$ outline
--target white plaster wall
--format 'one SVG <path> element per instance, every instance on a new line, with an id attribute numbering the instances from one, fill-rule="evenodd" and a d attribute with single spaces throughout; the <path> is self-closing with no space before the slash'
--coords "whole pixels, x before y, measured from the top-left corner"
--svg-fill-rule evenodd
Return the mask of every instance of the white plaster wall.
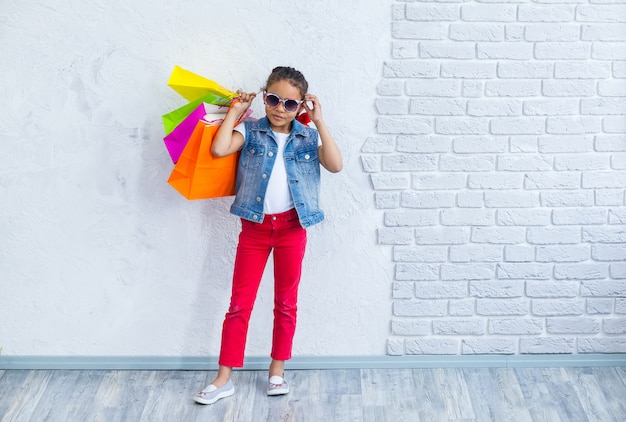
<path id="1" fill-rule="evenodd" d="M 222 319 L 228 305 L 233 256 L 239 227 L 237 219 L 227 211 L 232 198 L 188 202 L 165 182 L 173 166 L 162 142 L 161 115 L 185 103 L 166 83 L 173 66 L 178 64 L 233 89 L 258 90 L 274 65 L 291 65 L 303 71 L 310 83 L 310 91 L 321 96 L 325 117 L 344 153 L 345 169 L 339 175 L 323 175 L 323 203 L 328 220 L 309 230 L 309 246 L 301 288 L 299 325 L 293 355 L 385 355 L 391 313 L 389 256 L 377 244 L 375 231 L 381 217 L 372 208 L 372 190 L 359 162 L 361 144 L 375 129 L 376 114 L 373 105 L 384 59 L 390 50 L 390 2 L 316 1 L 314 12 L 308 2 L 263 0 L 253 2 L 132 0 L 56 0 L 3 0 L 0 4 L 0 225 L 0 345 L 4 355 L 110 355 L 217 356 Z M 266 273 L 252 318 L 247 356 L 267 356 L 270 347 L 272 308 L 271 277 Z"/>

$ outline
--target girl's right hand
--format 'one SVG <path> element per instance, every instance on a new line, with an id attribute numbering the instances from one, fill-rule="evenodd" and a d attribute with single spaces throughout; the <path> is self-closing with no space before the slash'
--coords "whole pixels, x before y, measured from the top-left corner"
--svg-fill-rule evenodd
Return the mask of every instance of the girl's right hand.
<path id="1" fill-rule="evenodd" d="M 232 105 L 232 109 L 240 113 L 244 112 L 251 106 L 252 102 L 256 96 L 255 92 L 248 93 L 241 91 L 243 90 L 238 90 L 239 97 L 235 98 L 236 102 Z"/>

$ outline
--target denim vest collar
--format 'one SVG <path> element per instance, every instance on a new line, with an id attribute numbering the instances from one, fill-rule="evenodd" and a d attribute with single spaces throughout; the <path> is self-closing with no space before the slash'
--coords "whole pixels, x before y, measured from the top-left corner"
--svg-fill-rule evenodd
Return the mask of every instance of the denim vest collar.
<path id="1" fill-rule="evenodd" d="M 271 129 L 269 120 L 266 116 L 253 123 L 251 127 L 252 130 L 261 131 L 267 133 L 271 138 L 275 140 L 274 133 Z M 289 135 L 298 136 L 305 136 L 305 130 L 309 128 L 301 123 L 295 118 L 292 123 L 292 127 Z"/>

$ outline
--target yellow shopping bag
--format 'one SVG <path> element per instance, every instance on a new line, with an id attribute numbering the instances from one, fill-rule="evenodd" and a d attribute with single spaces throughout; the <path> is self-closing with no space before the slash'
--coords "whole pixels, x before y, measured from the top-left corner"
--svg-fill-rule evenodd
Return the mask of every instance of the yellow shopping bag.
<path id="1" fill-rule="evenodd" d="M 213 94 L 217 97 L 222 97 L 224 101 L 211 102 L 214 104 L 219 103 L 228 103 L 234 98 L 238 96 L 237 93 L 223 87 L 214 81 L 210 80 L 178 66 L 175 66 L 168 82 L 168 86 L 172 88 L 187 100 L 192 102 L 209 94 Z"/>

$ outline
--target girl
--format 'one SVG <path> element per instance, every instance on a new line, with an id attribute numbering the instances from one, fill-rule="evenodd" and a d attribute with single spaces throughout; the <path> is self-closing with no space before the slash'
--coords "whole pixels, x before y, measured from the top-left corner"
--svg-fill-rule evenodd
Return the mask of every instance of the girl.
<path id="1" fill-rule="evenodd" d="M 241 218 L 242 225 L 235 261 L 230 305 L 223 324 L 222 339 L 217 377 L 203 390 L 195 394 L 194 401 L 203 404 L 210 404 L 235 393 L 231 375 L 233 367 L 242 367 L 249 320 L 259 286 L 269 254 L 273 249 L 274 263 L 274 319 L 271 358 L 267 395 L 280 395 L 289 393 L 288 383 L 284 380 L 284 362 L 291 358 L 292 342 L 296 327 L 297 295 L 306 243 L 306 228 L 323 220 L 324 215 L 319 206 L 320 164 L 334 174 L 342 169 L 341 154 L 322 117 L 321 106 L 317 96 L 307 93 L 308 83 L 300 72 L 290 67 L 276 67 L 269 76 L 263 94 L 266 116 L 255 122 L 246 122 L 234 127 L 237 118 L 249 108 L 257 94 L 238 91 L 240 100 L 232 106 L 215 136 L 211 152 L 218 158 L 241 151 L 237 177 L 235 199 L 230 212 Z M 303 125 L 296 118 L 301 111 L 306 111 L 318 130 Z"/>

